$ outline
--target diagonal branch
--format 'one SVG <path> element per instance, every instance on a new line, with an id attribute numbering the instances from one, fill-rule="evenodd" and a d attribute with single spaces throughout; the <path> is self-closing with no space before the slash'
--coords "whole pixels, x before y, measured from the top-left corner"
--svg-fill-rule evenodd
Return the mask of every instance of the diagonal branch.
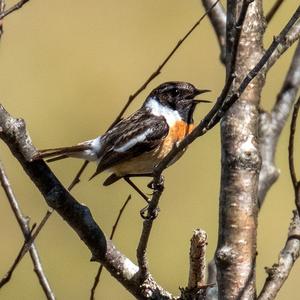
<path id="1" fill-rule="evenodd" d="M 0 20 L 4 19 L 7 16 L 15 11 L 19 9 L 25 4 L 30 1 L 28 0 L 22 0 L 20 1 L 8 9 L 0 13 Z"/>
<path id="2" fill-rule="evenodd" d="M 188 136 L 184 138 L 180 144 L 172 149 L 168 155 L 155 167 L 154 172 L 157 174 L 161 174 L 162 172 L 177 154 L 184 149 L 190 144 L 197 138 L 203 135 L 217 124 L 227 111 L 237 100 L 244 91 L 249 84 L 265 66 L 279 45 L 284 45 L 285 43 L 286 37 L 290 30 L 297 21 L 299 21 L 300 15 L 300 6 L 298 8 L 286 25 L 277 37 L 275 37 L 272 43 L 262 56 L 259 61 L 251 71 L 246 75 L 237 89 L 233 93 L 230 97 L 225 93 L 221 93 L 213 107 L 205 117 L 195 128 Z"/>
<path id="3" fill-rule="evenodd" d="M 0 178 L 1 184 L 4 190 L 13 212 L 21 229 L 24 236 L 25 240 L 29 238 L 30 236 L 29 219 L 23 216 L 17 200 L 14 194 L 9 181 L 6 174 L 1 162 L 0 163 Z M 55 297 L 52 291 L 48 281 L 42 267 L 37 249 L 33 242 L 29 250 L 30 255 L 34 266 L 34 270 L 38 278 L 47 299 L 53 300 Z"/>
<path id="4" fill-rule="evenodd" d="M 31 140 L 26 131 L 25 122 L 21 119 L 14 118 L 0 105 L 0 138 L 6 143 L 29 177 L 39 190 L 47 203 L 51 207 L 64 219 L 77 234 L 90 250 L 92 254 L 92 260 L 101 262 L 107 270 L 132 294 L 139 299 L 149 299 L 148 296 L 151 291 L 152 299 L 172 299 L 172 295 L 156 283 L 149 273 L 147 294 L 141 286 L 139 276 L 139 268 L 120 252 L 116 248 L 111 241 L 107 239 L 98 225 L 94 220 L 88 207 L 76 201 L 74 197 L 65 189 L 43 160 L 29 161 L 36 153 L 36 149 L 32 144 Z"/>
<path id="5" fill-rule="evenodd" d="M 299 41 L 293 57 L 287 74 L 282 87 L 277 97 L 277 100 L 271 113 L 263 111 L 260 114 L 259 130 L 260 148 L 262 159 L 262 166 L 259 177 L 258 198 L 259 207 L 261 207 L 268 191 L 279 176 L 279 172 L 275 164 L 275 154 L 279 138 L 295 101 L 298 92 L 300 87 L 300 43 Z"/>
<path id="6" fill-rule="evenodd" d="M 129 96 L 129 97 L 125 105 L 117 117 L 114 121 L 110 126 L 108 130 L 114 126 L 115 124 L 119 122 L 127 109 L 136 97 L 147 87 L 149 83 L 161 73 L 161 71 L 164 67 L 169 61 L 180 47 L 185 41 L 193 32 L 200 24 L 205 17 L 206 17 L 209 12 L 213 10 L 219 1 L 220 0 L 216 0 L 209 8 L 199 19 L 189 30 L 183 37 L 183 38 L 179 40 L 175 46 L 170 52 L 160 65 L 158 67 L 149 77 L 136 92 Z"/>
<path id="7" fill-rule="evenodd" d="M 272 7 L 266 16 L 266 22 L 269 23 L 272 19 L 274 16 L 278 11 L 282 4 L 283 4 L 284 0 L 276 0 Z"/>
<path id="8" fill-rule="evenodd" d="M 288 277 L 291 270 L 295 262 L 299 258 L 300 252 L 300 220 L 297 211 L 294 211 L 294 215 L 291 223 L 289 227 L 288 236 L 286 243 L 284 247 L 281 251 L 279 256 L 278 263 L 274 264 L 271 268 L 265 268 L 268 275 L 261 292 L 257 299 L 258 300 L 271 300 L 275 299 L 279 291 L 284 283 Z"/>
<path id="9" fill-rule="evenodd" d="M 29 234 L 26 238 L 23 245 L 20 250 L 15 260 L 9 270 L 5 275 L 0 281 L 0 288 L 2 288 L 5 284 L 9 282 L 13 273 L 20 262 L 30 248 L 31 248 L 32 244 L 41 230 L 44 226 L 50 216 L 52 212 L 48 211 L 44 217 L 39 225 L 33 233 L 33 229 L 34 229 L 36 224 L 35 223 L 33 227 Z M 49 298 L 52 299 L 54 298 Z"/>

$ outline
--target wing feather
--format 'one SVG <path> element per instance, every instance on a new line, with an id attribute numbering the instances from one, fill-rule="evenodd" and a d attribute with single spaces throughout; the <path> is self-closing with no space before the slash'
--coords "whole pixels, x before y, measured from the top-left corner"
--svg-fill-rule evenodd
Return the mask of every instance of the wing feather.
<path id="1" fill-rule="evenodd" d="M 160 116 L 154 116 L 147 111 L 141 109 L 130 117 L 121 121 L 110 130 L 103 136 L 103 149 L 97 169 L 93 177 L 105 170 L 110 168 L 129 159 L 136 157 L 144 153 L 152 150 L 160 144 L 162 139 L 169 133 L 169 127 L 164 117 Z"/>

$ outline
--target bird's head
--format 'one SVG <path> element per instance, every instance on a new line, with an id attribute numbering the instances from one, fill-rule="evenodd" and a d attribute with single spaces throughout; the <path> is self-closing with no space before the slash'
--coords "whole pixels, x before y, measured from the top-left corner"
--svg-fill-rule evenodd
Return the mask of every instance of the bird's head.
<path id="1" fill-rule="evenodd" d="M 179 113 L 179 114 L 183 120 L 188 121 L 192 120 L 192 116 L 196 105 L 202 102 L 206 103 L 211 101 L 199 100 L 195 99 L 196 96 L 210 91 L 211 90 L 202 90 L 198 89 L 193 85 L 189 83 L 185 82 L 167 82 L 160 85 L 151 92 L 147 99 L 145 103 L 152 101 L 156 101 L 162 108 L 166 108 Z"/>

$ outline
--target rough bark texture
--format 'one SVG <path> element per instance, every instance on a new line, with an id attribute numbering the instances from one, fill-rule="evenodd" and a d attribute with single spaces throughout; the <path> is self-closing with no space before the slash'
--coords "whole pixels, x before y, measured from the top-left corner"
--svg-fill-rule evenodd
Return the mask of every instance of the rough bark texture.
<path id="1" fill-rule="evenodd" d="M 258 75 L 249 85 L 239 99 L 223 118 L 221 125 L 222 153 L 222 173 L 221 180 L 219 234 L 218 247 L 216 252 L 217 274 L 220 299 L 254 299 L 256 294 L 255 289 L 255 268 L 257 213 L 257 194 L 258 178 L 261 162 L 258 146 L 258 105 L 262 88 L 264 83 L 263 75 Z M 262 17 L 262 1 L 254 1 L 249 7 L 243 28 L 237 53 L 236 68 L 236 80 L 235 85 L 239 84 L 249 70 L 254 67 L 263 54 L 262 39 L 264 28 L 264 21 Z M 233 16 L 229 13 L 227 26 L 231 27 L 238 15 Z M 236 9 L 233 2 L 229 1 L 230 12 L 239 11 L 239 4 Z M 227 39 L 231 42 L 226 47 L 232 46 L 232 34 L 230 30 Z M 227 60 L 227 71 L 229 67 L 231 51 Z"/>

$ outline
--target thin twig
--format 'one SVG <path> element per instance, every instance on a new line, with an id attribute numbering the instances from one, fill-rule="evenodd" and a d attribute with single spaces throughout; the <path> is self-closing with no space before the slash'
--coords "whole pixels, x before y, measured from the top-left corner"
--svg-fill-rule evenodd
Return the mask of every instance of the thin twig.
<path id="1" fill-rule="evenodd" d="M 124 211 L 127 205 L 131 199 L 131 195 L 129 195 L 124 203 L 121 208 L 113 226 L 112 229 L 110 236 L 110 240 L 113 240 L 113 238 L 119 222 Z M 94 300 L 95 298 L 95 292 L 98 285 L 100 281 L 100 277 L 103 269 L 103 265 L 101 264 L 95 277 L 94 282 L 92 287 L 90 296 L 90 300 Z"/>
<path id="2" fill-rule="evenodd" d="M 1 184 L 4 190 L 13 212 L 21 229 L 25 239 L 29 238 L 30 234 L 29 223 L 29 219 L 23 216 L 17 200 L 11 187 L 10 183 L 3 167 L 2 163 L 0 161 L 0 178 Z M 32 261 L 34 266 L 34 270 L 37 276 L 43 290 L 47 299 L 51 300 L 56 299 L 44 272 L 41 264 L 37 249 L 33 242 L 29 250 Z"/>
<path id="3" fill-rule="evenodd" d="M 8 9 L 4 11 L 0 14 L 0 20 L 1 20 L 13 12 L 19 9 L 30 0 L 22 0 L 20 1 Z"/>
<path id="4" fill-rule="evenodd" d="M 300 253 L 300 221 L 299 216 L 297 211 L 295 209 L 293 218 L 291 223 L 289 227 L 288 237 L 286 243 L 284 247 L 281 251 L 279 256 L 278 263 L 274 264 L 271 268 L 265 268 L 268 275 L 261 292 L 257 299 L 258 300 L 271 300 L 275 299 L 277 294 L 288 277 L 293 266 L 295 262 L 299 257 Z"/>
<path id="5" fill-rule="evenodd" d="M 2 288 L 5 284 L 9 282 L 14 271 L 18 265 L 19 263 L 30 248 L 31 248 L 32 244 L 43 227 L 52 213 L 54 211 L 52 210 L 53 211 L 48 211 L 37 228 L 36 229 L 32 235 L 32 229 L 29 236 L 25 239 L 24 243 L 19 252 L 14 262 L 7 273 L 5 275 L 0 281 L 0 288 Z"/>
<path id="6" fill-rule="evenodd" d="M 300 96 L 295 104 L 292 117 L 290 129 L 290 134 L 288 151 L 289 157 L 289 164 L 291 179 L 293 184 L 295 195 L 295 202 L 298 213 L 300 216 L 300 186 L 299 181 L 297 177 L 295 169 L 294 156 L 294 143 L 298 114 L 300 106 Z"/>
<path id="7" fill-rule="evenodd" d="M 209 130 L 213 128 L 220 120 L 224 115 L 227 110 L 234 104 L 249 84 L 256 76 L 262 69 L 266 64 L 271 56 L 278 46 L 285 42 L 285 37 L 294 24 L 297 22 L 300 16 L 300 5 L 286 25 L 277 37 L 275 37 L 272 43 L 265 53 L 261 58 L 254 68 L 248 73 L 242 81 L 240 85 L 232 95 L 225 102 L 227 95 L 222 91 L 215 104 L 213 107 L 205 117 L 195 128 L 188 136 L 186 136 L 178 146 L 173 148 L 163 160 L 155 167 L 154 172 L 156 174 L 161 174 L 163 170 L 167 167 L 172 160 L 178 153 L 184 149 L 197 138 L 205 134 Z"/>
<path id="8" fill-rule="evenodd" d="M 74 187 L 74 186 L 80 182 L 80 178 L 82 174 L 86 168 L 89 163 L 89 161 L 85 160 L 87 161 L 84 161 L 81 167 L 71 183 L 68 188 L 68 191 L 71 191 Z"/>
<path id="9" fill-rule="evenodd" d="M 0 0 L 0 16 L 5 10 L 5 0 Z M 3 32 L 3 22 L 4 21 L 0 20 L 0 39 L 1 39 Z"/>
<path id="10" fill-rule="evenodd" d="M 148 268 L 148 264 L 146 254 L 147 246 L 153 223 L 153 221 L 156 217 L 158 212 L 158 203 L 164 188 L 164 180 L 162 176 L 154 176 L 153 182 L 154 190 L 153 195 L 148 207 L 147 211 L 147 215 L 143 223 L 143 227 L 141 235 L 137 249 L 137 258 L 139 269 L 139 275 L 141 280 L 145 280 L 149 276 Z"/>
<path id="11" fill-rule="evenodd" d="M 276 2 L 275 2 L 270 10 L 266 16 L 266 22 L 269 23 L 272 19 L 276 13 L 279 9 L 282 4 L 283 4 L 284 0 L 276 0 Z"/>
<path id="12" fill-rule="evenodd" d="M 202 21 L 208 14 L 217 4 L 220 1 L 218 0 L 214 2 L 214 3 L 199 19 L 189 30 L 184 36 L 183 38 L 178 41 L 176 45 L 170 52 L 160 65 L 158 67 L 149 77 L 136 92 L 129 96 L 127 102 L 117 117 L 114 121 L 110 126 L 108 130 L 112 128 L 115 124 L 119 122 L 127 109 L 135 98 L 147 87 L 150 82 L 160 74 L 163 68 L 173 56 L 182 44 L 192 33 L 200 24 Z"/>
<path id="13" fill-rule="evenodd" d="M 262 159 L 262 164 L 259 177 L 258 192 L 258 205 L 261 207 L 265 199 L 267 193 L 279 176 L 279 171 L 275 164 L 275 157 L 277 145 L 282 131 L 285 125 L 289 115 L 293 108 L 293 104 L 296 100 L 296 97 L 300 87 L 300 41 L 299 41 L 283 84 L 271 113 L 264 111 L 260 111 L 259 130 L 259 137 L 260 151 Z"/>
<path id="14" fill-rule="evenodd" d="M 220 57 L 221 62 L 224 64 L 225 62 L 226 50 L 225 45 L 226 47 L 226 13 L 221 3 L 218 3 L 213 10 L 212 9 L 208 15 L 208 16 L 212 24 L 214 30 L 217 37 L 221 52 Z M 214 0 L 201 0 L 203 5 L 206 10 L 208 10 L 214 2 Z"/>

